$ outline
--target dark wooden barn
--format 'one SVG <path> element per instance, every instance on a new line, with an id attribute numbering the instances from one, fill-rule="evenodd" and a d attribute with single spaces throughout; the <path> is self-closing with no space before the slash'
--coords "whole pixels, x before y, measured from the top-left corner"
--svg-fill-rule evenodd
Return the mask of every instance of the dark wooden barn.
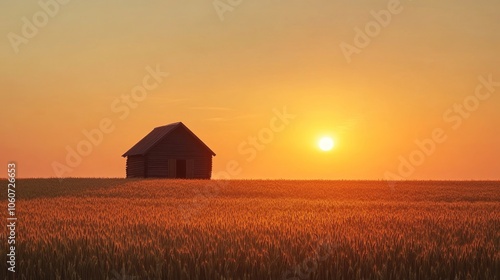
<path id="1" fill-rule="evenodd" d="M 127 178 L 135 178 L 139 177 L 146 178 L 152 177 L 165 178 L 179 178 L 210 179 L 212 171 L 212 158 L 216 154 L 181 122 L 155 128 L 147 135 L 124 154 L 122 156 L 127 158 L 126 165 L 126 174 Z"/>

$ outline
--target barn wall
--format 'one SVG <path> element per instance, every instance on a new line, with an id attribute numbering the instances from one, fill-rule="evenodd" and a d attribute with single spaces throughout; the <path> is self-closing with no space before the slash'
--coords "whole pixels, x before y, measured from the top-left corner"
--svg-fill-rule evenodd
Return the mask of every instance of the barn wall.
<path id="1" fill-rule="evenodd" d="M 212 167 L 212 155 L 206 156 L 182 156 L 164 155 L 149 153 L 147 163 L 148 164 L 147 175 L 148 177 L 152 177 L 175 178 L 176 162 L 177 159 L 183 159 L 187 161 L 187 178 L 209 179 L 211 177 Z"/>
<path id="2" fill-rule="evenodd" d="M 201 157 L 197 159 L 195 159 L 194 164 L 194 178 L 206 179 L 210 179 L 211 178 L 212 168 L 212 157 L 210 154 L 210 157 Z"/>
<path id="3" fill-rule="evenodd" d="M 135 156 L 129 156 L 127 157 L 126 168 L 126 177 L 129 178 L 145 177 L 145 168 L 144 163 L 145 165 L 145 159 L 143 156 L 137 155 Z"/>
<path id="4" fill-rule="evenodd" d="M 169 173 L 169 166 L 175 165 L 175 159 L 182 159 L 187 160 L 188 170 L 187 174 L 189 178 L 210 179 L 212 170 L 212 154 L 189 133 L 183 129 L 176 129 L 169 134 L 169 136 L 164 139 L 149 151 L 147 157 L 147 177 L 158 177 L 175 178 L 175 173 L 171 167 Z M 191 164 L 193 169 L 190 169 Z"/>

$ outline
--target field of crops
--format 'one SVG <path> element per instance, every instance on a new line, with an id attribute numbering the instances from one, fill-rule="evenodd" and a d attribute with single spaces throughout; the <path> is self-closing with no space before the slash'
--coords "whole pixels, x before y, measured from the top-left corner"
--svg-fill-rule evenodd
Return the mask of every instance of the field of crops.
<path id="1" fill-rule="evenodd" d="M 500 182 L 404 182 L 391 185 L 386 182 L 340 181 L 214 181 L 95 179 L 67 179 L 62 181 L 47 179 L 20 179 L 17 183 L 17 279 L 500 279 Z M 7 239 L 4 229 L 0 239 L 4 264 L 6 256 Z M 1 194 L 2 219 L 5 223 L 7 205 L 6 192 Z M 6 279 L 7 271 L 3 268 L 0 279 Z"/>

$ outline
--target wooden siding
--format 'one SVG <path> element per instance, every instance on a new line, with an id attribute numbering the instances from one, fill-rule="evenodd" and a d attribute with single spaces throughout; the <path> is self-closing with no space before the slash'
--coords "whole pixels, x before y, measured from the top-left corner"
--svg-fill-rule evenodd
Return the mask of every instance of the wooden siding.
<path id="1" fill-rule="evenodd" d="M 126 168 L 126 176 L 127 178 L 146 177 L 145 170 L 146 170 L 145 165 L 145 160 L 144 156 L 136 155 L 138 156 L 131 156 L 127 157 Z"/>
<path id="2" fill-rule="evenodd" d="M 176 178 L 176 159 L 182 159 L 186 160 L 186 178 L 210 179 L 212 170 L 212 163 L 211 154 L 209 157 L 199 156 L 176 156 L 174 157 L 170 156 L 166 156 L 162 157 L 155 154 L 150 154 L 148 157 L 148 177 Z"/>
<path id="3" fill-rule="evenodd" d="M 175 178 L 176 174 L 176 159 L 172 158 L 171 158 L 167 160 L 167 165 L 164 171 L 167 171 L 167 177 L 170 178 Z"/>
<path id="4" fill-rule="evenodd" d="M 188 159 L 186 163 L 186 177 L 189 178 L 195 178 L 195 159 Z"/>
<path id="5" fill-rule="evenodd" d="M 169 136 L 162 140 L 147 152 L 147 176 L 151 177 L 176 178 L 176 159 L 186 160 L 186 178 L 210 179 L 212 170 L 212 154 L 186 131 L 183 129 L 177 129 L 169 134 Z"/>

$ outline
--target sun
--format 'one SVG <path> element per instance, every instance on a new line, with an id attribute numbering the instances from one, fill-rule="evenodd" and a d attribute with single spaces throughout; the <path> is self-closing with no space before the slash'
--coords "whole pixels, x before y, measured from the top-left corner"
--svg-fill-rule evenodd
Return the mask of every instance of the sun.
<path id="1" fill-rule="evenodd" d="M 330 151 L 334 146 L 334 142 L 332 138 L 330 137 L 323 137 L 319 140 L 318 144 L 319 148 L 323 151 Z"/>

